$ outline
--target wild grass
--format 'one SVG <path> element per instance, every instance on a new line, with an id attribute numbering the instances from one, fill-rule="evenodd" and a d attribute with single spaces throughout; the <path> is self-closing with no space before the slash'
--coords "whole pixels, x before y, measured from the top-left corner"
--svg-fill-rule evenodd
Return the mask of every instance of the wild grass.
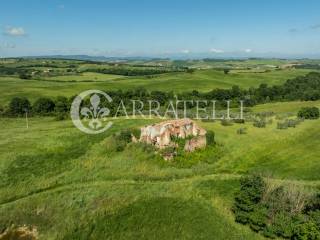
<path id="1" fill-rule="evenodd" d="M 147 120 L 139 119 L 132 120 L 118 119 L 110 130 L 100 135 L 87 135 L 82 133 L 73 126 L 70 120 L 56 121 L 51 118 L 31 118 L 27 129 L 23 118 L 2 119 L 0 121 L 0 177 L 0 231 L 13 224 L 18 225 L 36 226 L 41 239 L 139 239 L 154 239 L 164 236 L 168 239 L 209 239 L 213 236 L 217 239 L 263 239 L 248 228 L 235 223 L 231 208 L 234 195 L 239 186 L 239 176 L 249 172 L 258 171 L 270 174 L 275 182 L 282 181 L 293 182 L 314 188 L 320 186 L 319 138 L 320 120 L 306 120 L 296 127 L 278 131 L 275 120 L 264 128 L 254 128 L 251 122 L 229 126 L 222 126 L 219 121 L 213 122 L 197 122 L 205 128 L 214 131 L 217 145 L 206 151 L 199 151 L 187 158 L 170 162 L 166 162 L 151 151 L 139 145 L 128 144 L 122 152 L 110 152 L 106 146 L 108 137 L 120 130 L 142 126 L 160 120 L 156 119 Z M 236 134 L 240 126 L 246 128 L 247 134 Z M 284 109 L 288 106 L 278 106 Z"/>

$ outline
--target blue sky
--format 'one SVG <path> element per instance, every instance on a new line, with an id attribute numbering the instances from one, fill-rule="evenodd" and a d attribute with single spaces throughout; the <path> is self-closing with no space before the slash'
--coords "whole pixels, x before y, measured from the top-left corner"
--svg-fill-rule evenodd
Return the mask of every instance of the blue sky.
<path id="1" fill-rule="evenodd" d="M 315 0 L 304 1 L 300 0 L 270 0 L 266 1 L 258 0 L 226 0 L 222 1 L 206 0 L 130 0 L 104 1 L 93 0 L 89 1 L 79 0 L 60 1 L 22 0 L 2 0 L 0 6 L 0 56 L 52 55 L 59 54 L 81 54 L 111 56 L 150 56 L 221 57 L 228 56 L 239 57 L 243 56 L 296 57 L 320 57 L 320 0 Z"/>

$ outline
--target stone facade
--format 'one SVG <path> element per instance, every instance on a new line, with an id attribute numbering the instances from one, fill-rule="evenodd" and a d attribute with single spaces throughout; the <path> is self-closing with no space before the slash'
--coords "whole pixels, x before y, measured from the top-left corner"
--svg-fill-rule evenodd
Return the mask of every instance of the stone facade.
<path id="1" fill-rule="evenodd" d="M 187 151 L 192 151 L 196 149 L 201 148 L 206 146 L 206 137 L 205 139 L 206 130 L 198 126 L 190 119 L 186 118 L 186 119 L 171 120 L 165 121 L 160 123 L 147 126 L 141 128 L 141 135 L 139 141 L 149 143 L 147 144 L 152 144 L 161 149 L 165 148 L 173 145 L 172 140 L 171 142 L 172 137 L 182 138 L 184 139 L 188 137 L 192 137 L 191 139 L 186 141 L 186 145 L 184 149 Z"/>
<path id="2" fill-rule="evenodd" d="M 184 145 L 184 150 L 188 152 L 192 152 L 197 149 L 201 149 L 206 147 L 206 137 L 205 135 L 203 136 L 198 136 L 189 140 L 187 140 L 185 146 Z"/>

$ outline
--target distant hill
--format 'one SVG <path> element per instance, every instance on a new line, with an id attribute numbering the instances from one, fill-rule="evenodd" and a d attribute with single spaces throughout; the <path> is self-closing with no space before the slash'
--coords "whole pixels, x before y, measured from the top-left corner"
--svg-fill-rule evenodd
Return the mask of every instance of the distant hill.
<path id="1" fill-rule="evenodd" d="M 156 60 L 160 60 L 160 58 L 142 57 L 136 56 L 138 57 L 111 57 L 99 56 L 79 55 L 46 55 L 42 56 L 25 56 L 22 58 L 38 58 L 43 59 L 41 58 L 50 59 L 69 59 L 74 60 L 93 61 L 131 61 L 136 60 L 145 61 Z M 162 57 L 161 60 L 163 60 Z"/>

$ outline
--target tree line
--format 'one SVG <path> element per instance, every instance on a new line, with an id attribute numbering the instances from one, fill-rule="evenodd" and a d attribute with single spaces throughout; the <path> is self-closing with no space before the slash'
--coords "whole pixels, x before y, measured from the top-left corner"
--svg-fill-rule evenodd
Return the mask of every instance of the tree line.
<path id="1" fill-rule="evenodd" d="M 175 68 L 155 67 L 157 68 L 150 67 L 146 67 L 140 68 L 142 67 L 137 67 L 117 66 L 119 67 L 101 68 L 89 68 L 84 71 L 87 72 L 93 72 L 105 74 L 111 74 L 127 76 L 138 76 L 151 75 L 167 73 L 174 72 L 186 72 L 189 70 L 186 68 Z"/>
<path id="2" fill-rule="evenodd" d="M 175 93 L 172 91 L 167 92 L 158 90 L 152 91 L 148 91 L 142 87 L 130 90 L 105 91 L 112 99 L 111 103 L 101 101 L 102 105 L 107 106 L 110 110 L 112 114 L 116 112 L 121 100 L 126 106 L 130 105 L 130 101 L 135 100 L 140 100 L 147 107 L 150 101 L 158 101 L 161 107 L 167 107 L 170 101 L 187 101 L 188 108 L 192 108 L 199 104 L 200 108 L 205 102 L 216 101 L 216 105 L 217 109 L 227 107 L 227 101 L 231 101 L 230 107 L 239 107 L 239 100 L 244 100 L 244 107 L 251 107 L 258 104 L 270 102 L 289 101 L 299 100 L 306 101 L 320 100 L 320 73 L 310 73 L 305 76 L 301 76 L 288 80 L 282 85 L 269 87 L 267 84 L 262 84 L 256 88 L 242 89 L 238 86 L 234 86 L 229 89 L 217 89 L 207 92 L 200 92 L 196 90 L 179 93 Z M 19 116 L 23 114 L 27 111 L 34 114 L 39 115 L 62 114 L 68 112 L 74 97 L 68 98 L 62 96 L 55 98 L 41 97 L 32 104 L 26 97 L 14 97 L 10 102 L 8 106 L 0 108 L 1 115 L 10 116 Z M 89 99 L 85 99 L 84 104 L 90 104 Z M 180 105 L 181 108 L 185 107 Z"/>

